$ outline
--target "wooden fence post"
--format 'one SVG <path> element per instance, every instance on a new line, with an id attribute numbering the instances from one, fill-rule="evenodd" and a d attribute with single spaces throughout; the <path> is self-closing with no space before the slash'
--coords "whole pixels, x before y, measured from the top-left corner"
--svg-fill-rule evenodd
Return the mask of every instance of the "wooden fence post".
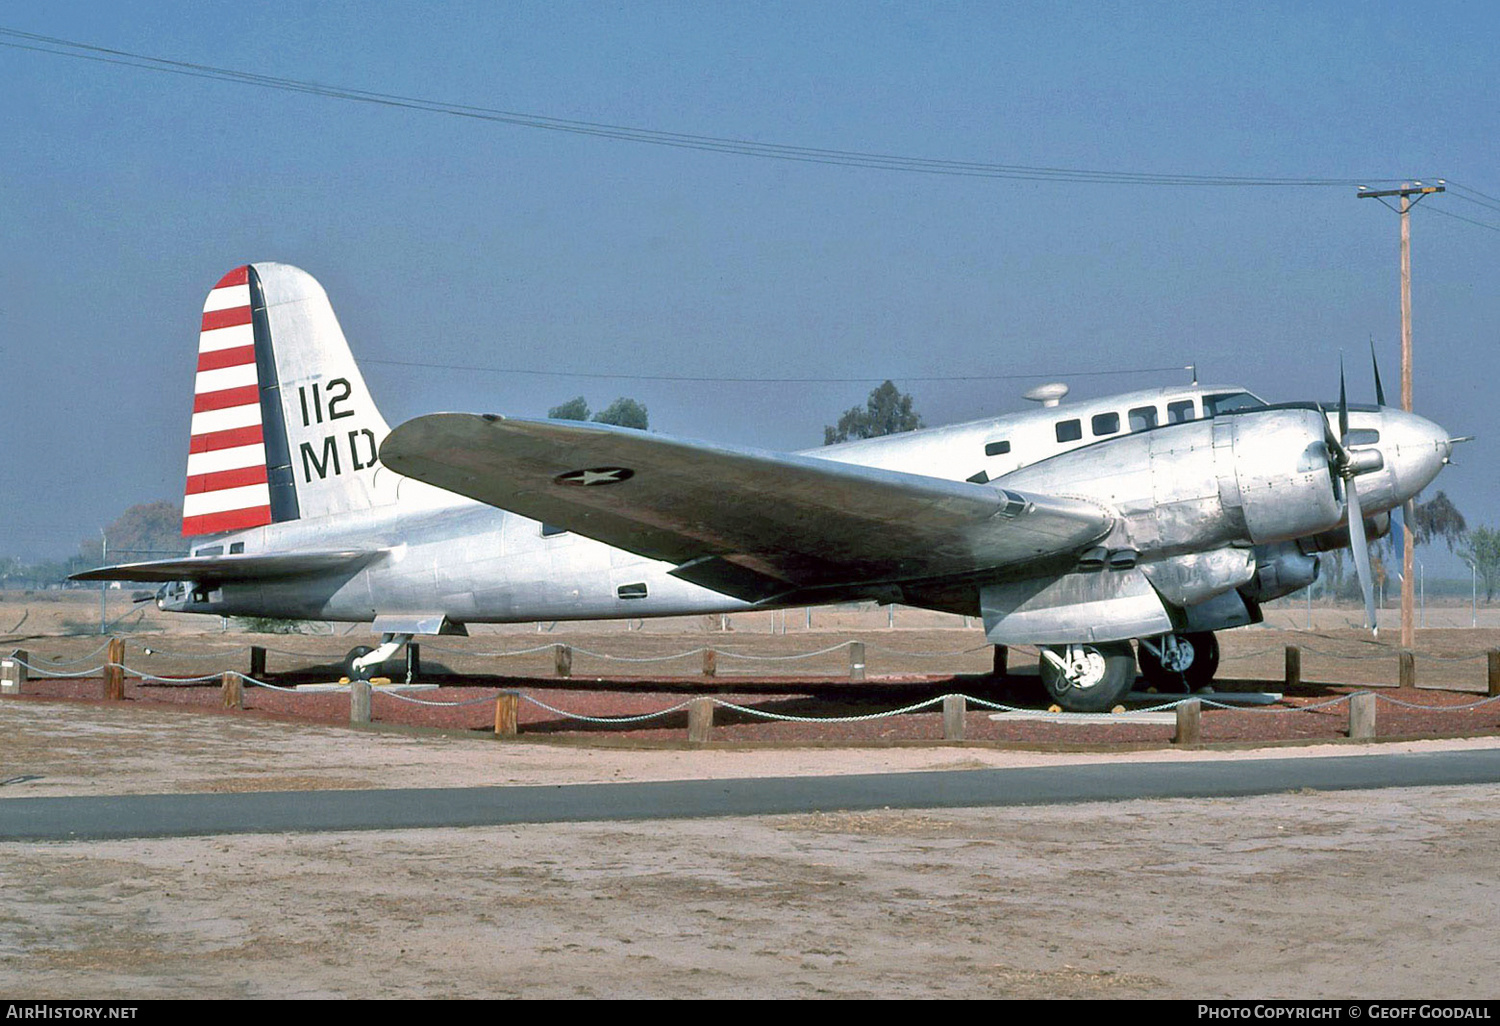
<path id="1" fill-rule="evenodd" d="M 356 679 L 351 681 L 350 686 L 351 703 L 350 720 L 351 724 L 367 724 L 371 721 L 372 709 L 372 686 L 369 681 Z"/>
<path id="2" fill-rule="evenodd" d="M 1416 680 L 1414 654 L 1411 650 L 1400 650 L 1399 657 L 1398 686 L 1403 687 L 1416 687 Z"/>
<path id="3" fill-rule="evenodd" d="M 1285 646 L 1285 686 L 1289 688 L 1300 686 L 1302 678 L 1301 673 L 1301 667 L 1300 648 L 1296 646 Z"/>
<path id="4" fill-rule="evenodd" d="M 1487 656 L 1488 662 L 1487 693 L 1490 698 L 1500 696 L 1500 649 L 1493 649 L 1488 651 Z"/>
<path id="5" fill-rule="evenodd" d="M 222 674 L 221 681 L 223 707 L 227 709 L 243 710 L 243 681 L 239 674 L 232 671 L 226 671 Z"/>
<path id="6" fill-rule="evenodd" d="M 1176 707 L 1176 731 L 1172 742 L 1177 744 L 1201 744 L 1201 722 L 1202 704 L 1199 699 L 1191 699 L 1179 703 Z"/>
<path id="7" fill-rule="evenodd" d="M 688 742 L 693 743 L 708 743 L 711 739 L 714 717 L 714 704 L 712 699 L 699 697 L 691 700 L 688 707 Z"/>
<path id="8" fill-rule="evenodd" d="M 124 699 L 124 639 L 116 637 L 109 640 L 107 652 L 107 663 L 104 674 L 103 696 L 105 700 L 120 701 Z"/>
<path id="9" fill-rule="evenodd" d="M 942 705 L 943 723 L 943 736 L 945 741 L 962 741 L 965 737 L 965 725 L 967 706 L 965 695 L 948 694 L 944 696 Z"/>
<path id="10" fill-rule="evenodd" d="M 1349 723 L 1348 736 L 1352 739 L 1368 740 L 1376 737 L 1376 695 L 1372 692 L 1360 692 L 1351 696 L 1349 706 Z"/>
<path id="11" fill-rule="evenodd" d="M 703 676 L 710 678 L 716 677 L 716 662 L 717 652 L 712 648 L 705 648 L 702 654 L 702 672 Z"/>
<path id="12" fill-rule="evenodd" d="M 266 648 L 259 646 L 250 646 L 250 663 L 249 676 L 257 680 L 264 680 L 266 673 Z"/>
<path id="13" fill-rule="evenodd" d="M 22 694 L 29 674 L 25 663 L 29 662 L 29 654 L 26 650 L 15 649 L 10 656 L 0 661 L 0 694 Z"/>
<path id="14" fill-rule="evenodd" d="M 865 646 L 863 642 L 850 642 L 849 649 L 849 676 L 851 680 L 860 681 L 864 680 L 866 675 Z"/>
<path id="15" fill-rule="evenodd" d="M 558 644 L 554 648 L 555 675 L 564 678 L 571 677 L 572 667 L 572 650 L 568 645 Z"/>
<path id="16" fill-rule="evenodd" d="M 512 690 L 499 692 L 496 697 L 495 718 L 495 735 L 500 736 L 515 736 L 518 732 L 518 715 L 520 692 Z"/>

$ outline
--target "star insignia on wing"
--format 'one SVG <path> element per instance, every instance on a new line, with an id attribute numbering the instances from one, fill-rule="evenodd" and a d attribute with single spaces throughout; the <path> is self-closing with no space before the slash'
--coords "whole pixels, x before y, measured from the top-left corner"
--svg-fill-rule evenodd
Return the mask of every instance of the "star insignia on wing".
<path id="1" fill-rule="evenodd" d="M 577 470 L 558 475 L 553 479 L 555 484 L 574 486 L 593 486 L 619 483 L 633 476 L 634 472 L 628 468 L 618 467 L 602 467 Z"/>

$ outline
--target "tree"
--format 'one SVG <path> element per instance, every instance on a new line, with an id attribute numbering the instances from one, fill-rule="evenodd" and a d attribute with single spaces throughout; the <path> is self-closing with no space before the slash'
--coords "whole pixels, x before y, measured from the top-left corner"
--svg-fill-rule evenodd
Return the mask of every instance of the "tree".
<path id="1" fill-rule="evenodd" d="M 914 412 L 912 397 L 899 391 L 891 380 L 887 380 L 869 393 L 866 408 L 853 407 L 843 413 L 836 427 L 825 426 L 825 445 L 910 431 L 923 426 L 921 417 Z"/>
<path id="2" fill-rule="evenodd" d="M 646 406 L 631 398 L 619 397 L 603 411 L 594 415 L 592 419 L 596 422 L 641 430 L 648 430 L 648 414 Z"/>
<path id="3" fill-rule="evenodd" d="M 182 516 L 180 503 L 162 500 L 130 507 L 105 529 L 108 553 L 104 553 L 100 538 L 85 538 L 80 544 L 79 553 L 84 563 L 94 567 L 107 558 L 117 558 L 121 562 L 145 560 L 185 554 L 186 548 L 181 534 Z"/>
<path id="4" fill-rule="evenodd" d="M 1492 600 L 1496 588 L 1500 583 L 1500 530 L 1479 526 L 1468 533 L 1467 539 L 1457 551 L 1458 555 L 1470 563 L 1485 585 L 1487 603 Z"/>
<path id="5" fill-rule="evenodd" d="M 588 404 L 583 396 L 578 396 L 566 402 L 549 410 L 547 415 L 549 419 L 559 419 L 577 421 L 587 421 L 590 417 L 590 410 Z"/>
<path id="6" fill-rule="evenodd" d="M 1446 544 L 1449 551 L 1453 552 L 1468 530 L 1465 519 L 1442 490 L 1434 498 L 1425 503 L 1414 503 L 1413 528 L 1417 544 L 1426 544 L 1435 539 L 1441 538 Z"/>
<path id="7" fill-rule="evenodd" d="M 648 415 L 646 406 L 633 399 L 625 397 L 618 398 L 603 411 L 591 415 L 590 408 L 584 396 L 578 396 L 548 411 L 548 418 L 578 421 L 589 421 L 644 430 L 648 430 Z"/>

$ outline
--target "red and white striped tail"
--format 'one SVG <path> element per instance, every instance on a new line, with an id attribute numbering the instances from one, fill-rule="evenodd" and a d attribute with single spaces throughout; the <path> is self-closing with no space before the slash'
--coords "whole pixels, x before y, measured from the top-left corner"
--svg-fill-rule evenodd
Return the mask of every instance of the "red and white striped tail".
<path id="1" fill-rule="evenodd" d="M 265 525 L 272 521 L 250 293 L 248 265 L 226 274 L 210 293 L 203 309 L 183 516 L 183 535 L 192 536 Z"/>

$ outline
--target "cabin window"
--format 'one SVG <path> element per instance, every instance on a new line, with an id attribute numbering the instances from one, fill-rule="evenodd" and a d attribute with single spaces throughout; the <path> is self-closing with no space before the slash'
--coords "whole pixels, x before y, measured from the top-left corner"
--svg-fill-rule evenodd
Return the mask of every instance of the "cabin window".
<path id="1" fill-rule="evenodd" d="M 1173 424 L 1188 422 L 1195 419 L 1194 404 L 1191 399 L 1169 403 L 1167 407 L 1168 423 Z"/>
<path id="2" fill-rule="evenodd" d="M 1120 418 L 1118 413 L 1112 412 L 1093 416 L 1091 421 L 1092 433 L 1096 437 L 1117 433 L 1120 428 Z"/>
<path id="3" fill-rule="evenodd" d="M 1081 422 L 1078 418 L 1056 423 L 1056 438 L 1058 442 L 1068 442 L 1078 440 L 1082 438 Z"/>
<path id="4" fill-rule="evenodd" d="M 229 554 L 242 554 L 245 550 L 245 542 L 236 542 L 229 545 Z"/>
<path id="5" fill-rule="evenodd" d="M 619 586 L 617 589 L 617 597 L 622 600 L 643 599 L 647 597 L 648 593 L 648 589 L 646 583 L 632 583 Z"/>
<path id="6" fill-rule="evenodd" d="M 1128 414 L 1129 422 L 1129 427 L 1132 432 L 1152 429 L 1158 426 L 1158 412 L 1156 407 L 1151 406 L 1130 409 Z"/>
<path id="7" fill-rule="evenodd" d="M 991 457 L 1009 453 L 1011 448 L 1008 440 L 988 442 L 985 447 L 985 455 Z"/>
<path id="8" fill-rule="evenodd" d="M 540 535 L 545 538 L 558 536 L 569 533 L 567 529 L 554 525 L 543 523 L 540 526 Z"/>
<path id="9" fill-rule="evenodd" d="M 194 553 L 194 557 L 209 557 L 222 555 L 224 550 L 222 545 L 216 545 L 198 549 Z"/>
<path id="10" fill-rule="evenodd" d="M 982 470 L 965 479 L 969 482 L 977 484 L 987 484 L 989 481 L 989 477 L 986 471 Z"/>

